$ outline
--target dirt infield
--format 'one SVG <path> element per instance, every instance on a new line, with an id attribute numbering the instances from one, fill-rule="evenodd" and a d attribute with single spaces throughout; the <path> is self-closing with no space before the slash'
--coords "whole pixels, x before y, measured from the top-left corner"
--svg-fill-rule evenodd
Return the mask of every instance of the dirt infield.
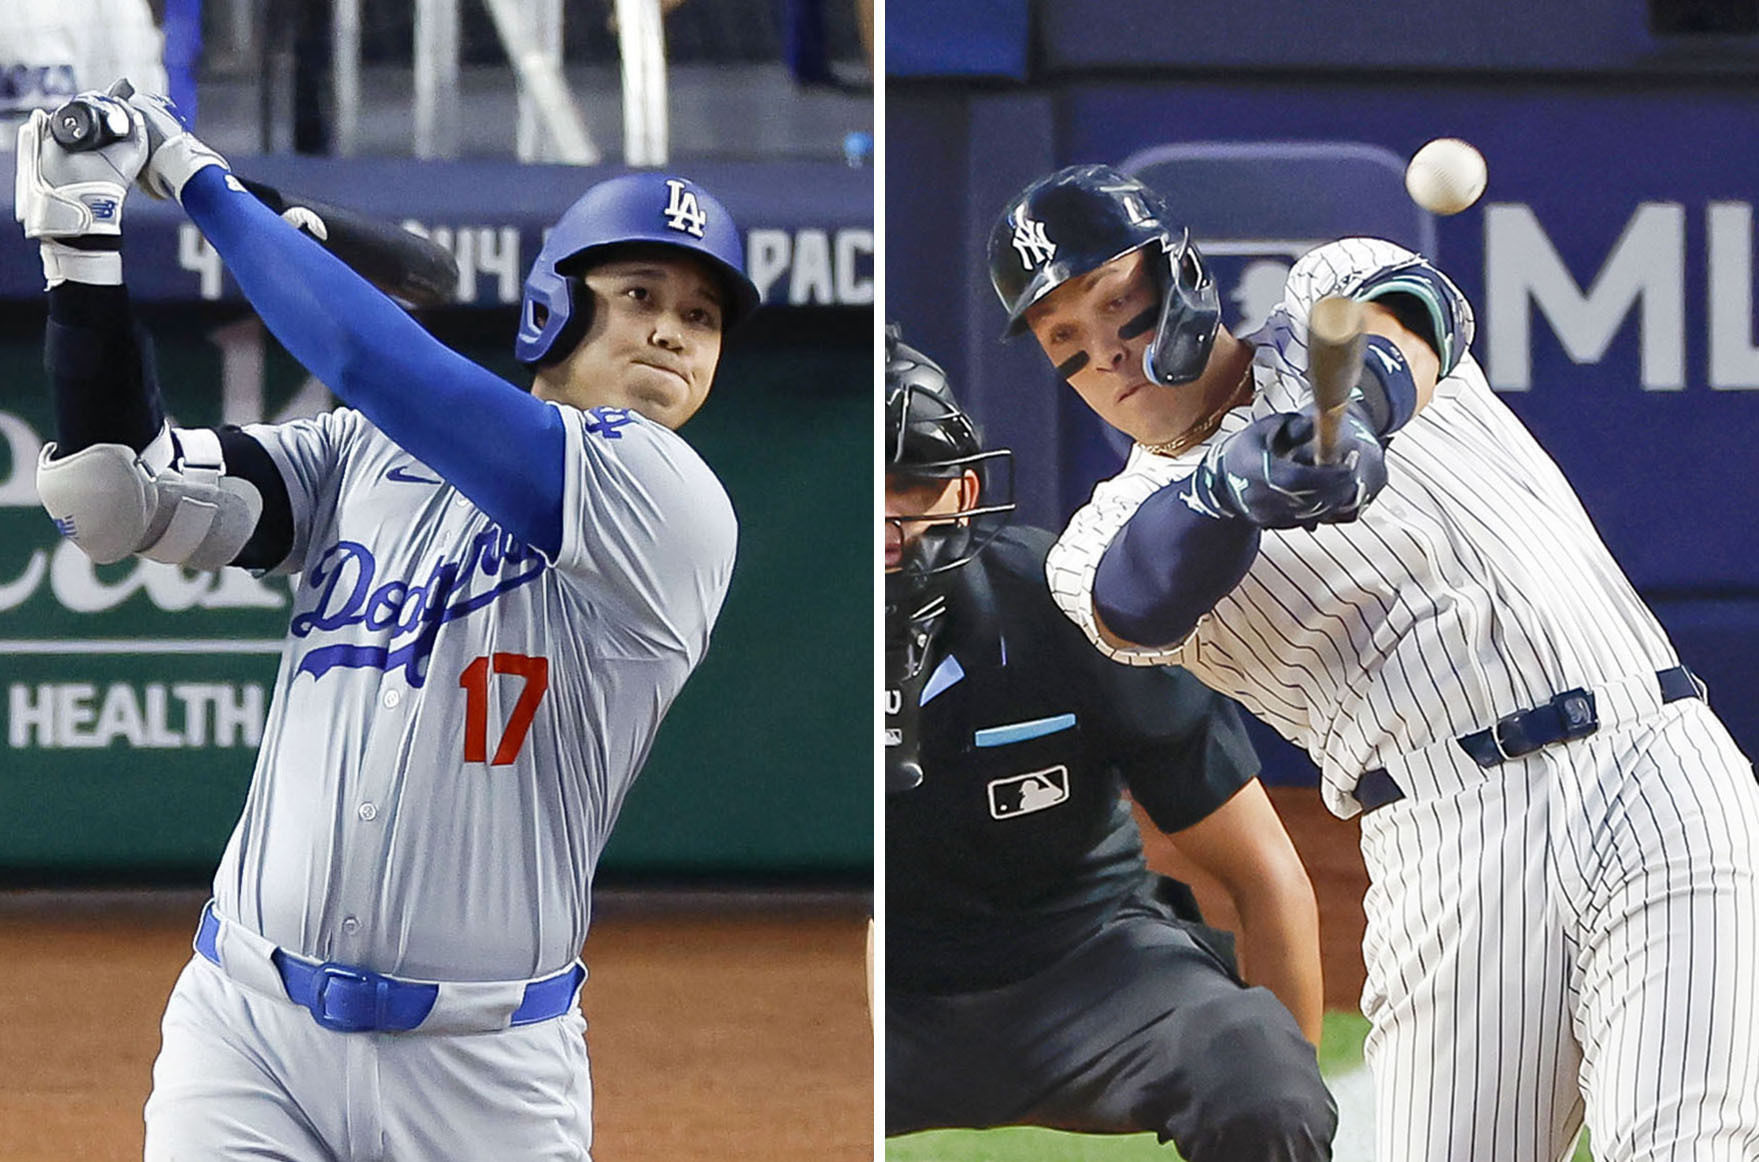
<path id="1" fill-rule="evenodd" d="M 1358 823 L 1339 820 L 1325 809 L 1315 788 L 1267 787 L 1267 791 L 1307 868 L 1318 898 L 1326 1007 L 1356 1010 L 1364 978 L 1361 943 L 1365 921 L 1362 902 L 1368 883 L 1360 852 Z M 1138 808 L 1136 812 L 1151 868 L 1191 884 L 1209 923 L 1237 931 L 1238 916 L 1219 884 L 1196 870 Z"/>
<path id="2" fill-rule="evenodd" d="M 646 897 L 605 900 L 586 952 L 591 975 L 582 995 L 595 1084 L 596 1158 L 602 1162 L 762 1162 L 798 1158 L 838 1162 L 873 1157 L 872 1039 L 864 992 L 865 899 L 798 900 Z M 125 1162 L 141 1158 L 142 1115 L 164 1001 L 187 956 L 201 898 L 190 894 L 66 898 L 0 893 L 0 1162 Z"/>

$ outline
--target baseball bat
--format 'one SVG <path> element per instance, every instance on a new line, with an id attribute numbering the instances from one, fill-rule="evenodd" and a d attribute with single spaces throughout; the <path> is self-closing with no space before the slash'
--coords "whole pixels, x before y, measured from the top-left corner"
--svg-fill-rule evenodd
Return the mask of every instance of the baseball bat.
<path id="1" fill-rule="evenodd" d="M 385 293 L 416 307 L 440 306 L 455 300 L 459 276 L 456 258 L 450 249 L 385 220 L 322 201 L 288 193 L 235 172 L 234 176 L 247 191 L 279 215 L 298 207 L 317 217 L 318 226 L 302 215 L 300 226 L 330 252 Z M 97 149 L 121 139 L 128 131 L 128 124 L 106 116 L 105 110 L 77 98 L 61 106 L 50 116 L 50 133 L 63 148 L 75 153 Z M 124 80 L 111 89 L 111 95 L 124 100 L 134 92 Z"/>
<path id="2" fill-rule="evenodd" d="M 1315 401 L 1316 461 L 1322 464 L 1336 463 L 1337 438 L 1350 395 L 1361 373 L 1364 347 L 1364 311 L 1361 302 L 1338 296 L 1329 296 L 1318 301 L 1310 311 L 1308 333 L 1309 378 Z"/>
<path id="3" fill-rule="evenodd" d="M 460 275 L 453 250 L 389 221 L 312 198 L 284 193 L 273 186 L 235 174 L 244 189 L 278 214 L 299 207 L 316 215 L 321 220 L 324 233 L 321 237 L 309 230 L 322 246 L 385 293 L 417 307 L 442 306 L 455 300 Z"/>

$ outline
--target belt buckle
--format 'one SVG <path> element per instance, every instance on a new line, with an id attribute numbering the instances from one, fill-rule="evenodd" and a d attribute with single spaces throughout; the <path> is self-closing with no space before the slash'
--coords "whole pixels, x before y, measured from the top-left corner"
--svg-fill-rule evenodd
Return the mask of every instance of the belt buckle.
<path id="1" fill-rule="evenodd" d="M 328 1030 L 347 1033 L 373 1031 L 382 1028 L 389 980 L 377 974 L 333 962 L 327 962 L 316 967 L 317 980 L 309 1009 L 318 1025 Z M 372 985 L 372 1011 L 364 1021 L 357 1015 L 344 1011 L 332 1014 L 328 1001 L 330 986 L 338 981 L 351 985 Z M 358 1007 L 344 1003 L 343 1009 Z"/>
<path id="2" fill-rule="evenodd" d="M 1502 760 L 1506 762 L 1532 752 L 1533 748 L 1510 750 L 1503 741 L 1503 731 L 1505 726 L 1516 726 L 1525 712 L 1517 712 L 1500 718 L 1492 727 L 1489 732 L 1491 740 Z"/>

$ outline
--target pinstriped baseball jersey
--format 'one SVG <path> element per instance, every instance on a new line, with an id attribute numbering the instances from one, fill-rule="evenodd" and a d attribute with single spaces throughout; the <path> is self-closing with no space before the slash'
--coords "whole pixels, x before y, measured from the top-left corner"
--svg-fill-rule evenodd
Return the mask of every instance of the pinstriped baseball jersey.
<path id="1" fill-rule="evenodd" d="M 737 531 L 729 500 L 711 471 L 674 432 L 624 409 L 559 406 L 566 431 L 564 534 L 555 562 L 518 542 L 353 410 L 248 431 L 268 450 L 286 481 L 294 512 L 296 541 L 281 570 L 300 574 L 274 696 L 248 800 L 215 879 L 216 909 L 297 955 L 423 980 L 503 980 L 536 977 L 576 958 L 590 923 L 589 882 L 626 793 L 646 757 L 662 716 L 704 652 L 730 578 Z"/>
<path id="2" fill-rule="evenodd" d="M 1363 855 L 1369 872 L 1363 1010 L 1373 1026 L 1364 1047 L 1377 1087 L 1377 1156 L 1384 1160 L 1551 1162 L 1569 1156 L 1585 1115 L 1600 1162 L 1750 1162 L 1759 1156 L 1759 1022 L 1750 985 L 1759 967 L 1759 798 L 1751 766 L 1702 700 L 1663 692 L 1660 673 L 1679 664 L 1664 634 L 1616 567 L 1561 473 L 1490 390 L 1474 360 L 1443 345 L 1444 379 L 1387 450 L 1387 486 L 1354 523 L 1264 534 L 1246 577 L 1177 644 L 1105 651 L 1134 664 L 1178 661 L 1304 746 L 1320 765 L 1326 805 L 1342 817 L 1360 809 L 1351 792 L 1361 774 L 1377 767 L 1401 794 L 1361 819 Z M 1253 336 L 1255 399 L 1224 418 L 1219 440 L 1256 418 L 1305 406 L 1306 313 L 1322 295 L 1425 290 L 1398 273 L 1414 256 L 1385 242 L 1350 239 L 1312 251 L 1291 272 L 1282 304 Z M 1091 598 L 1096 566 L 1106 546 L 1150 494 L 1191 474 L 1202 449 L 1169 460 L 1136 448 L 1120 475 L 1100 485 L 1046 560 L 1058 604 L 1097 641 Z M 1484 768 L 1454 740 L 1579 686 L 1592 691 L 1599 727 L 1585 737 Z M 1449 286 L 1462 345 L 1471 339 L 1467 303 Z"/>
<path id="3" fill-rule="evenodd" d="M 1544 701 L 1558 690 L 1598 684 L 1678 664 L 1664 634 L 1617 567 L 1555 464 L 1493 393 L 1469 353 L 1439 382 L 1432 401 L 1395 435 L 1387 452 L 1388 485 L 1355 523 L 1264 533 L 1259 554 L 1243 581 L 1202 618 L 1186 641 L 1161 648 L 1113 649 L 1098 639 L 1091 599 L 1095 570 L 1106 547 L 1149 494 L 1192 473 L 1208 446 L 1264 415 L 1297 410 L 1310 401 L 1305 340 L 1308 311 L 1324 295 L 1366 297 L 1391 284 L 1417 256 L 1384 240 L 1346 239 L 1307 253 L 1290 272 L 1282 303 L 1253 335 L 1255 398 L 1228 415 L 1212 440 L 1171 459 L 1135 447 L 1120 475 L 1100 484 L 1050 554 L 1046 573 L 1060 606 L 1111 657 L 1137 664 L 1180 663 L 1303 747 L 1320 767 L 1325 802 L 1340 817 L 1359 810 L 1350 792 L 1360 774 L 1405 753 L 1487 727 L 1504 713 Z M 1454 292 L 1464 342 L 1471 338 L 1470 307 Z"/>

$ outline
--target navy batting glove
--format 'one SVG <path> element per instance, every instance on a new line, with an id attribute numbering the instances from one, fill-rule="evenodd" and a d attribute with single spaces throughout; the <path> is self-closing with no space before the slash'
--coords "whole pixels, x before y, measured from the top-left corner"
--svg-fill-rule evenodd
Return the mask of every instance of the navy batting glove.
<path id="1" fill-rule="evenodd" d="M 1282 413 L 1261 418 L 1213 445 L 1192 476 L 1187 503 L 1214 516 L 1239 518 L 1265 529 L 1315 528 L 1318 523 L 1352 522 L 1386 483 L 1384 452 L 1367 423 L 1351 409 L 1341 428 L 1337 463 L 1322 466 L 1314 462 L 1314 423 L 1307 413 Z"/>
<path id="2" fill-rule="evenodd" d="M 1355 497 L 1317 517 L 1319 523 L 1352 523 L 1385 486 L 1388 478 L 1385 460 L 1385 444 L 1363 409 L 1353 402 L 1345 414 L 1339 433 L 1337 464 L 1349 468 L 1356 482 Z M 1308 441 L 1297 447 L 1295 455 L 1311 461 L 1316 450 L 1310 436 Z M 1308 419 L 1305 412 L 1300 418 Z"/>

